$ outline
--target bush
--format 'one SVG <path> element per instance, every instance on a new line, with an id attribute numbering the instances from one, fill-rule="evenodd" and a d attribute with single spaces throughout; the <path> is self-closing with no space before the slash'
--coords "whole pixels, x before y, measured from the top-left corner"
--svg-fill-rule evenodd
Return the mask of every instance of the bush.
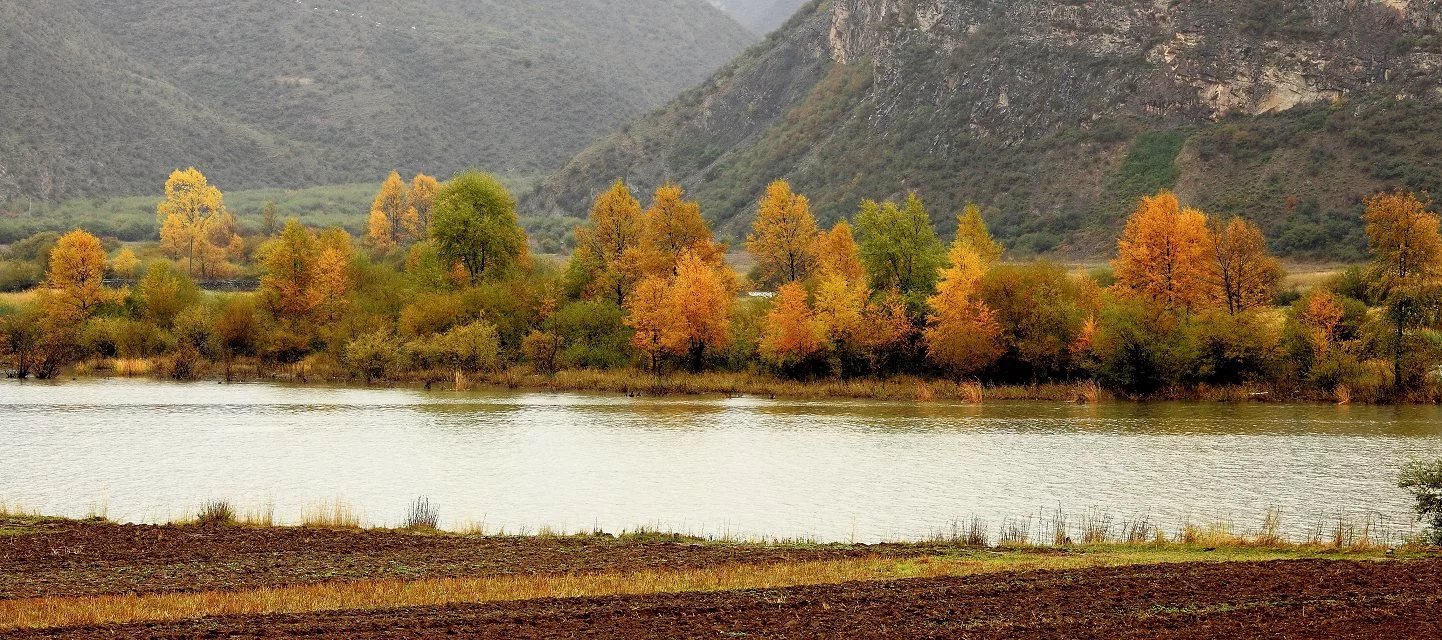
<path id="1" fill-rule="evenodd" d="M 1094 344 L 1094 351 L 1099 360 L 1098 374 L 1107 387 L 1131 396 L 1145 396 L 1182 383 L 1185 376 L 1196 369 L 1197 347 L 1183 318 L 1149 304 L 1137 301 L 1119 300 L 1107 305 L 1103 310 L 1099 329 Z"/>
<path id="2" fill-rule="evenodd" d="M 399 350 L 386 331 L 377 331 L 358 336 L 347 343 L 344 349 L 344 359 L 347 365 L 362 375 L 367 384 L 377 379 L 384 379 L 387 373 L 392 370 L 399 360 Z"/>
<path id="3" fill-rule="evenodd" d="M 563 340 L 564 346 L 559 355 L 561 364 L 568 367 L 608 369 L 625 365 L 629 359 L 627 350 L 630 339 L 629 331 L 622 322 L 623 315 L 621 309 L 608 299 L 569 303 L 559 311 L 551 320 L 552 331 Z"/>
<path id="4" fill-rule="evenodd" d="M 1424 537 L 1432 544 L 1442 544 L 1442 459 L 1429 463 L 1415 461 L 1404 467 L 1399 477 L 1398 486 L 1412 494 L 1414 501 L 1414 508 L 1419 520 L 1425 524 Z"/>

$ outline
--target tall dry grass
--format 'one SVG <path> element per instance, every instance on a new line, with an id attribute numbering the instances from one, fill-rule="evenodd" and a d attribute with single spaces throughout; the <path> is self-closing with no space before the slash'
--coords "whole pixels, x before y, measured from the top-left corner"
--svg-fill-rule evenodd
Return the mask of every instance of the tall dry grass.
<path id="1" fill-rule="evenodd" d="M 351 505 L 339 499 L 308 505 L 302 509 L 302 526 L 307 527 L 337 529 L 357 529 L 361 527 L 361 518 Z"/>

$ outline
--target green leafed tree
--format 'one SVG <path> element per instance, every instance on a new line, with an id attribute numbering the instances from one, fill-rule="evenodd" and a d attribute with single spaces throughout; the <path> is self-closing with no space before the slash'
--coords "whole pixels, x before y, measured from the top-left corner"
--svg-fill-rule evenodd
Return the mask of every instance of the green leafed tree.
<path id="1" fill-rule="evenodd" d="M 529 255 L 526 235 L 519 225 L 514 198 L 494 176 L 476 171 L 468 171 L 457 176 L 443 186 L 436 197 L 430 233 L 442 257 L 449 263 L 462 265 L 473 282 L 498 279 L 529 265 Z"/>

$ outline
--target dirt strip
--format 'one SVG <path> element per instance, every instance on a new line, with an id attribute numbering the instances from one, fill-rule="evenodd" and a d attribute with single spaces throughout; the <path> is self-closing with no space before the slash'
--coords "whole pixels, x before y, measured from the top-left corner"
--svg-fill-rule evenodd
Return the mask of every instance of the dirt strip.
<path id="1" fill-rule="evenodd" d="M 1144 639 L 1265 638 L 1442 638 L 1442 559 L 1399 562 L 1300 560 L 1257 563 L 1195 563 L 845 584 L 770 590 L 553 600 L 377 611 L 217 618 L 164 624 L 99 627 L 12 633 L 4 638 L 191 638 L 196 637 L 423 638 L 459 636 L 477 638 L 713 638 L 724 637 L 815 638 L 827 637 L 1000 639 L 1005 638 Z"/>
<path id="2" fill-rule="evenodd" d="M 878 555 L 899 557 L 935 554 L 945 548 L 925 545 L 870 545 L 780 546 L 616 539 L 602 536 L 549 538 L 533 537 L 495 538 L 449 535 L 420 535 L 401 532 L 288 528 L 149 526 L 54 520 L 0 519 L 0 600 L 53 595 L 82 596 L 105 594 L 231 590 L 355 579 L 462 577 L 523 574 L 557 574 L 695 568 L 725 564 L 752 564 L 854 558 Z"/>

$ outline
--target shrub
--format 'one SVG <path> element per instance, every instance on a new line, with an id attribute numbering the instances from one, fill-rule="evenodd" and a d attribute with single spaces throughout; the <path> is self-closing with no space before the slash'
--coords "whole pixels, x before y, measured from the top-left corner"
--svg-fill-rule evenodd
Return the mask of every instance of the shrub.
<path id="1" fill-rule="evenodd" d="M 1419 520 L 1425 524 L 1424 536 L 1431 544 L 1442 544 L 1442 459 L 1428 463 L 1415 461 L 1404 467 L 1399 477 L 1398 486 L 1410 492 L 1415 500 L 1414 507 Z"/>
<path id="2" fill-rule="evenodd" d="M 230 502 L 225 500 L 211 500 L 206 503 L 197 515 L 196 520 L 197 524 L 204 526 L 225 526 L 234 524 L 236 520 L 236 514 Z"/>
<path id="3" fill-rule="evenodd" d="M 399 349 L 386 331 L 377 331 L 358 336 L 347 343 L 344 349 L 344 359 L 346 364 L 362 375 L 367 384 L 377 379 L 384 379 L 387 373 L 393 369 L 399 359 Z"/>

